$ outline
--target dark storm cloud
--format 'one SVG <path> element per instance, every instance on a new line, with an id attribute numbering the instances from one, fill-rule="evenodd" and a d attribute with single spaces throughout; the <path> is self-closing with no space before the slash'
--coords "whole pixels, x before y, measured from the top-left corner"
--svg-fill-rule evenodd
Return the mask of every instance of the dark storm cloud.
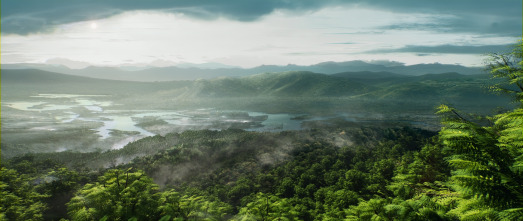
<path id="1" fill-rule="evenodd" d="M 484 54 L 511 50 L 513 45 L 496 45 L 474 46 L 461 46 L 451 45 L 429 46 L 418 46 L 408 45 L 398 49 L 390 49 L 374 50 L 366 52 L 368 53 L 418 53 L 418 55 L 424 55 L 436 53 L 449 54 Z"/>
<path id="2" fill-rule="evenodd" d="M 486 30 L 505 33 L 510 30 L 512 35 L 518 30 L 521 35 L 521 1 L 517 0 L 398 0 L 391 1 L 387 0 L 324 0 L 320 1 L 314 0 L 231 0 L 227 1 L 209 0 L 97 0 L 90 1 L 72 0 L 2 0 L 1 4 L 2 28 L 2 33 L 27 34 L 31 33 L 51 31 L 55 25 L 88 20 L 104 18 L 127 11 L 136 10 L 162 10 L 166 12 L 181 12 L 193 17 L 203 19 L 212 19 L 220 17 L 242 21 L 253 21 L 278 9 L 285 9 L 297 12 L 312 11 L 325 7 L 338 5 L 355 6 L 407 13 L 426 13 L 455 15 L 456 19 L 445 25 L 454 27 L 449 31 L 459 32 L 461 28 L 467 28 L 474 32 L 482 32 Z M 484 22 L 484 25 L 471 25 L 471 23 Z M 473 21 L 467 20 L 471 18 L 480 18 Z"/>

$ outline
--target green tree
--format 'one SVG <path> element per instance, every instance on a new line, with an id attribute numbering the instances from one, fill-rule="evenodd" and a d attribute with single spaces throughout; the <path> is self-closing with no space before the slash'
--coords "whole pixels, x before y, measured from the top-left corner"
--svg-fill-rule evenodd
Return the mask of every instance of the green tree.
<path id="1" fill-rule="evenodd" d="M 67 209 L 66 204 L 73 197 L 74 193 L 79 187 L 79 183 L 78 183 L 81 179 L 78 173 L 70 170 L 64 167 L 62 167 L 51 171 L 43 175 L 39 178 L 34 181 L 40 183 L 36 186 L 36 190 L 49 196 L 45 201 L 48 207 L 44 214 L 44 219 L 48 220 L 52 219 L 55 220 L 61 217 L 65 217 L 67 213 Z"/>
<path id="2" fill-rule="evenodd" d="M 132 172 L 129 170 L 125 171 L 118 169 L 114 169 L 107 172 L 99 178 L 99 182 L 92 184 L 86 184 L 71 200 L 68 204 L 68 214 L 74 220 L 98 220 L 104 218 L 108 220 L 127 220 L 133 218 L 140 220 L 153 220 L 158 219 L 160 215 L 158 211 L 159 203 L 159 199 L 158 186 L 153 183 L 152 179 L 146 176 L 142 171 Z"/>
<path id="3" fill-rule="evenodd" d="M 254 201 L 249 203 L 248 203 L 246 207 L 241 208 L 237 219 L 242 221 L 255 220 L 298 220 L 298 213 L 290 202 L 288 198 L 280 198 L 274 195 L 270 194 L 258 193 Z"/>
<path id="4" fill-rule="evenodd" d="M 0 169 L 0 220 L 6 219 L 7 220 L 43 220 L 43 212 L 46 207 L 42 200 L 47 196 L 37 193 L 26 175 L 19 174 L 14 170 L 3 168 Z"/>
<path id="5" fill-rule="evenodd" d="M 326 219 L 331 218 L 332 220 L 343 219 L 346 215 L 344 210 L 350 206 L 358 204 L 358 194 L 352 191 L 346 189 L 336 190 L 337 191 L 329 190 L 325 191 L 324 201 L 321 205 L 324 212 L 325 210 L 325 216 L 321 219 Z"/>
<path id="6" fill-rule="evenodd" d="M 167 219 L 180 220 L 225 220 L 227 215 L 232 212 L 232 207 L 226 203 L 216 200 L 212 200 L 205 196 L 201 195 L 184 194 L 183 195 L 173 190 L 162 192 L 160 199 L 160 210 L 163 217 Z"/>
<path id="7" fill-rule="evenodd" d="M 492 85 L 490 88 L 492 91 L 513 96 L 514 99 L 519 102 L 523 100 L 523 70 L 522 72 L 523 64 L 523 39 L 513 49 L 510 53 L 497 53 L 491 54 L 487 60 L 487 69 L 491 74 L 494 79 L 499 79 L 496 84 Z"/>
<path id="8" fill-rule="evenodd" d="M 440 133 L 443 144 L 451 150 L 452 155 L 449 159 L 449 163 L 454 169 L 451 179 L 457 184 L 457 190 L 462 194 L 463 199 L 453 213 L 457 214 L 461 219 L 522 219 L 523 215 L 523 98 L 523 68 L 522 55 L 523 46 L 522 42 L 509 54 L 496 54 L 492 56 L 488 67 L 494 78 L 501 79 L 497 84 L 491 87 L 494 91 L 512 94 L 518 102 L 519 107 L 512 111 L 485 118 L 492 123 L 483 124 L 449 106 L 441 105 L 438 112 L 442 117 L 443 128 Z"/>
<path id="9" fill-rule="evenodd" d="M 347 216 L 346 220 L 386 220 L 386 213 L 385 206 L 388 203 L 386 199 L 380 198 L 374 198 L 367 201 L 362 201 L 356 206 L 351 206 L 347 211 L 348 216 Z"/>

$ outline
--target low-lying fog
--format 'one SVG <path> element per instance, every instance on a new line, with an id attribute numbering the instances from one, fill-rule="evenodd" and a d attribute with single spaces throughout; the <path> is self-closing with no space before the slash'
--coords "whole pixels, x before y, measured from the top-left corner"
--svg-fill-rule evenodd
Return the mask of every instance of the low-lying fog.
<path id="1" fill-rule="evenodd" d="M 308 123 L 320 121 L 337 120 L 359 122 L 381 118 L 372 114 L 356 114 L 340 113 L 335 115 L 321 116 L 313 116 L 305 114 L 275 113 L 256 112 L 243 110 L 229 110 L 208 108 L 202 109 L 168 110 L 158 110 L 144 105 L 139 108 L 124 106 L 111 96 L 106 95 L 72 94 L 39 94 L 25 99 L 2 101 L 2 148 L 5 148 L 4 157 L 31 152 L 57 152 L 70 150 L 83 152 L 102 151 L 122 148 L 127 144 L 147 136 L 162 135 L 173 132 L 181 132 L 187 130 L 199 130 L 203 129 L 220 130 L 232 128 L 253 131 L 259 131 L 274 132 L 307 128 Z M 414 125 L 420 122 L 408 121 Z"/>
<path id="2" fill-rule="evenodd" d="M 72 150 L 84 152 L 122 148 L 128 143 L 147 136 L 162 135 L 172 132 L 180 132 L 186 130 L 206 129 L 217 130 L 235 128 L 256 131 L 270 131 L 299 130 L 304 121 L 319 119 L 304 115 L 290 114 L 270 114 L 259 112 L 228 110 L 203 109 L 171 111 L 149 109 L 145 106 L 140 110 L 124 110 L 119 104 L 112 101 L 110 96 L 98 95 L 58 94 L 40 94 L 21 101 L 9 101 L 2 104 L 2 140 L 6 143 L 20 143 L 26 152 L 48 152 Z"/>

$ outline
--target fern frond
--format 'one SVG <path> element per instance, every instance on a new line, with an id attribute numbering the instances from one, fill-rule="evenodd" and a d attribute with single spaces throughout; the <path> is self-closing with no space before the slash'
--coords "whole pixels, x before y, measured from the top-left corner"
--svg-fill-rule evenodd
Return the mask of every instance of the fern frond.
<path id="1" fill-rule="evenodd" d="M 468 171 L 488 171 L 489 169 L 487 165 L 482 164 L 482 163 L 469 160 L 457 159 L 450 159 L 452 160 L 448 160 L 449 164 L 454 167 L 457 168 L 461 169 L 462 168 L 467 168 Z"/>
<path id="2" fill-rule="evenodd" d="M 479 209 L 467 211 L 467 212 L 463 214 L 462 219 L 462 220 L 466 221 L 468 220 L 472 221 L 485 220 L 497 220 L 498 213 L 494 209 L 488 208 L 490 209 L 485 209 L 479 210 Z"/>
<path id="3" fill-rule="evenodd" d="M 500 220 L 523 220 L 523 208 L 512 208 L 510 209 L 504 210 L 499 213 L 498 216 Z"/>

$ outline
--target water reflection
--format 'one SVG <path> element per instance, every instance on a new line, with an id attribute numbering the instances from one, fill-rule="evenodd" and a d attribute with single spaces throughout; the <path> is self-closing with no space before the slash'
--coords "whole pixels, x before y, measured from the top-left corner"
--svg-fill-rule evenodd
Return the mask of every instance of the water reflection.
<path id="1" fill-rule="evenodd" d="M 136 124 L 132 119 L 130 116 L 103 116 L 106 118 L 111 120 L 103 121 L 101 121 L 105 124 L 103 126 L 97 129 L 98 133 L 101 137 L 101 139 L 105 139 L 111 136 L 111 133 L 117 130 L 120 131 L 134 131 L 139 132 L 140 135 L 145 136 L 154 136 L 155 134 L 136 126 Z"/>
<path id="2" fill-rule="evenodd" d="M 297 130 L 301 129 L 302 120 L 297 120 L 294 118 L 298 115 L 290 114 L 268 114 L 260 112 L 248 112 L 249 116 L 254 116 L 252 117 L 261 116 L 267 116 L 267 119 L 262 122 L 263 127 L 247 129 L 253 131 L 274 131 Z"/>
<path id="3" fill-rule="evenodd" d="M 8 102 L 10 103 L 6 103 L 6 106 L 16 109 L 26 111 L 34 111 L 33 107 L 41 105 L 47 103 L 45 102 Z"/>
<path id="4" fill-rule="evenodd" d="M 118 139 L 115 144 L 117 148 L 122 147 L 127 143 L 143 137 L 159 134 L 163 135 L 170 132 L 180 132 L 186 130 L 208 129 L 217 130 L 235 128 L 253 131 L 272 131 L 295 130 L 301 129 L 302 120 L 293 119 L 297 115 L 283 114 L 270 114 L 259 112 L 235 111 L 220 111 L 213 109 L 202 109 L 178 111 L 138 110 L 110 110 L 116 105 L 111 101 L 107 101 L 108 97 L 103 95 L 52 94 L 40 94 L 30 99 L 38 98 L 38 101 L 21 101 L 9 102 L 1 105 L 21 111 L 31 113 L 30 116 L 37 116 L 31 122 L 38 122 L 38 127 L 33 127 L 28 130 L 49 131 L 47 132 L 61 130 L 65 124 L 69 128 L 82 125 L 87 122 L 94 122 L 98 124 L 90 124 L 89 129 L 99 136 L 99 141 L 114 137 Z M 1 127 L 10 127 L 13 121 L 8 121 Z"/>
<path id="5" fill-rule="evenodd" d="M 72 94 L 39 94 L 35 96 L 31 96 L 29 97 L 38 98 L 70 98 L 87 97 L 105 97 L 108 95 L 90 95 Z"/>

